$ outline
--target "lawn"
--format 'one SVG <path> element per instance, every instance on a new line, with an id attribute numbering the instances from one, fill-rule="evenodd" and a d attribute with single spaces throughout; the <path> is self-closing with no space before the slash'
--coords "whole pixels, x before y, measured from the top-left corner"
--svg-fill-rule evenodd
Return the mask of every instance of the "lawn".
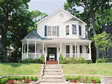
<path id="1" fill-rule="evenodd" d="M 69 74 L 88 74 L 99 75 L 108 76 L 112 76 L 112 63 L 97 63 L 95 64 L 63 64 L 63 66 L 64 74 L 68 75 Z"/>
<path id="2" fill-rule="evenodd" d="M 40 73 L 41 68 L 41 64 L 28 64 L 14 63 L 1 63 L 0 66 L 0 76 L 11 75 L 39 75 Z"/>

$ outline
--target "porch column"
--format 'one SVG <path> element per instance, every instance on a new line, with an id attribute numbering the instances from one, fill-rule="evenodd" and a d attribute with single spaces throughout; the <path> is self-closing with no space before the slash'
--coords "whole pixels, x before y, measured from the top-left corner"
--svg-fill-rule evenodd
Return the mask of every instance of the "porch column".
<path id="1" fill-rule="evenodd" d="M 36 40 L 35 42 L 35 59 L 36 57 Z"/>
<path id="2" fill-rule="evenodd" d="M 44 49 L 45 44 L 44 46 L 44 41 L 43 43 L 43 47 L 42 52 L 44 56 L 45 62 L 46 65 L 46 57 Z"/>
<path id="3" fill-rule="evenodd" d="M 60 54 L 58 56 L 58 65 L 59 63 L 59 57 L 61 53 L 62 55 L 62 43 L 60 43 Z"/>
<path id="4" fill-rule="evenodd" d="M 27 39 L 27 58 L 28 58 L 29 46 L 29 41 Z"/>
<path id="5" fill-rule="evenodd" d="M 22 61 L 23 59 L 23 58 L 24 54 L 23 56 L 24 50 L 24 45 L 22 41 Z"/>
<path id="6" fill-rule="evenodd" d="M 80 51 L 79 44 L 77 44 L 77 53 L 78 59 L 80 56 Z"/>
<path id="7" fill-rule="evenodd" d="M 75 45 L 75 57 L 77 57 L 76 54 L 77 56 L 76 51 L 77 51 L 76 46 L 76 42 Z"/>
<path id="8" fill-rule="evenodd" d="M 91 59 L 91 43 L 89 41 L 89 59 Z"/>
<path id="9" fill-rule="evenodd" d="M 71 43 L 70 48 L 70 57 L 73 57 L 73 48 L 72 50 L 73 45 Z"/>

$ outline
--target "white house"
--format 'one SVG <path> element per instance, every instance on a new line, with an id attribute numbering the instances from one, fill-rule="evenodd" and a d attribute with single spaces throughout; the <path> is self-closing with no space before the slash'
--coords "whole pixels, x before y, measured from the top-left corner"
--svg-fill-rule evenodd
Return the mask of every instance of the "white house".
<path id="1" fill-rule="evenodd" d="M 63 9 L 58 9 L 60 10 L 57 10 L 45 18 L 41 20 L 37 23 L 38 27 L 36 31 L 33 31 L 26 36 L 22 41 L 22 59 L 31 58 L 40 58 L 40 57 L 43 52 L 45 59 L 46 62 L 51 61 L 57 61 L 59 64 L 59 57 L 61 53 L 63 57 L 67 58 L 68 56 L 77 58 L 82 57 L 83 57 L 88 60 L 91 60 L 91 40 L 88 40 L 86 34 L 87 36 L 86 27 L 86 23 L 81 20 L 78 18 L 69 13 Z"/>

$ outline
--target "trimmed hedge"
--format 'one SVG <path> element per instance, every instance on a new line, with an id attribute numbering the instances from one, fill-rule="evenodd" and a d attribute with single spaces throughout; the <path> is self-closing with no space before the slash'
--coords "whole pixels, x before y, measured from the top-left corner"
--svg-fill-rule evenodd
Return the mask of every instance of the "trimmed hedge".
<path id="1" fill-rule="evenodd" d="M 77 58 L 72 57 L 71 59 L 71 57 L 65 58 L 61 55 L 63 54 L 60 54 L 59 61 L 60 64 L 76 64 L 85 63 L 89 64 L 92 63 L 92 60 L 87 60 L 84 58 L 83 57 Z"/>
<path id="2" fill-rule="evenodd" d="M 14 76 L 12 77 L 1 78 L 0 80 L 0 84 L 6 84 L 6 82 L 8 82 L 10 80 L 22 80 L 29 79 L 31 81 L 37 81 L 38 79 L 38 77 L 34 76 Z"/>
<path id="3" fill-rule="evenodd" d="M 66 81 L 75 80 L 77 80 L 79 84 L 80 83 L 93 83 L 91 82 L 101 83 L 101 81 L 99 77 L 91 76 L 93 77 L 85 76 L 75 76 L 73 77 L 67 76 L 65 77 Z"/>
<path id="4" fill-rule="evenodd" d="M 29 58 L 22 60 L 22 63 L 42 63 L 41 59 L 38 59 Z"/>

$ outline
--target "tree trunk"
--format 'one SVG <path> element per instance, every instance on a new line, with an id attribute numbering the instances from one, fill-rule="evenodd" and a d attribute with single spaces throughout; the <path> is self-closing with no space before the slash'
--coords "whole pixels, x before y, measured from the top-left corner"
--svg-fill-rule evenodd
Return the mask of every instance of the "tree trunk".
<path id="1" fill-rule="evenodd" d="M 95 22 L 95 15 L 94 11 L 91 11 L 91 20 L 93 31 L 93 36 L 96 37 L 96 33 Z M 96 49 L 96 59 L 100 58 L 99 57 L 99 49 L 97 45 L 95 45 Z"/>

